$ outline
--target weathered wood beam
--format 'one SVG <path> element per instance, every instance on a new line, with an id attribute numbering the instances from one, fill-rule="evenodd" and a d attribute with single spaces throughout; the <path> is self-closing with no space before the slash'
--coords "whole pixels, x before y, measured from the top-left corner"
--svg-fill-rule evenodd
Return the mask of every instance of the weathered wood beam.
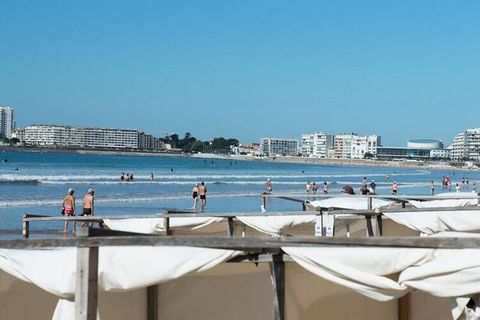
<path id="1" fill-rule="evenodd" d="M 123 246 L 185 246 L 250 251 L 258 251 L 276 249 L 286 246 L 303 247 L 341 246 L 348 247 L 370 247 L 415 248 L 432 248 L 445 249 L 480 248 L 480 237 L 469 238 L 397 237 L 381 237 L 353 238 L 339 237 L 334 238 L 320 237 L 301 238 L 293 237 L 280 237 L 276 238 L 262 237 L 222 237 L 200 236 L 173 236 L 167 237 L 156 235 L 139 236 L 129 236 L 73 238 L 27 239 L 18 239 L 0 240 L 0 248 L 20 249 L 29 248 L 60 247 L 74 247 Z"/>
<path id="2" fill-rule="evenodd" d="M 272 282 L 273 296 L 273 320 L 283 320 L 285 316 L 285 267 L 282 254 L 273 254 L 272 257 L 272 262 L 270 262 L 270 269 Z"/>
<path id="3" fill-rule="evenodd" d="M 29 238 L 30 228 L 30 222 L 28 221 L 23 220 L 22 227 L 22 233 L 24 238 Z M 25 213 L 24 217 L 24 219 L 26 215 Z"/>
<path id="4" fill-rule="evenodd" d="M 158 285 L 155 285 L 147 287 L 147 320 L 158 320 Z"/>
<path id="5" fill-rule="evenodd" d="M 234 234 L 234 226 L 233 217 L 229 217 L 227 221 L 227 236 L 232 237 Z"/>
<path id="6" fill-rule="evenodd" d="M 92 247 L 85 247 L 77 248 L 77 265 L 76 276 L 75 299 L 75 320 L 97 320 L 98 288 L 98 247 L 94 246 Z M 77 238 L 88 238 L 89 234 L 89 228 L 87 226 L 77 229 Z"/>
<path id="7" fill-rule="evenodd" d="M 398 319 L 401 320 L 411 320 L 411 295 L 412 294 L 408 293 L 407 294 L 403 296 L 398 299 Z"/>

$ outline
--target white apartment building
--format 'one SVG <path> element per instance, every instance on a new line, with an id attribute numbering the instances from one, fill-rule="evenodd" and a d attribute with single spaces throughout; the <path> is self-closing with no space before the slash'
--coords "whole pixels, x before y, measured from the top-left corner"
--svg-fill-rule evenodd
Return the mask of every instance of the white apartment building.
<path id="1" fill-rule="evenodd" d="M 361 136 L 356 134 L 341 134 L 335 136 L 334 150 L 335 150 L 334 154 L 336 158 L 349 159 L 363 159 L 367 152 L 376 157 L 378 147 L 381 146 L 381 137 L 376 135 L 365 136 Z"/>
<path id="2" fill-rule="evenodd" d="M 155 143 L 153 137 L 137 130 L 125 129 L 103 128 L 89 128 L 65 126 L 47 125 L 33 125 L 25 128 L 25 144 L 33 146 L 49 146 L 89 148 L 124 149 L 129 149 L 152 150 Z"/>
<path id="3" fill-rule="evenodd" d="M 262 155 L 269 156 L 296 156 L 298 153 L 298 141 L 294 139 L 274 138 L 260 138 L 260 147 Z"/>
<path id="4" fill-rule="evenodd" d="M 447 159 L 451 157 L 451 150 L 447 149 L 434 149 L 430 150 L 430 158 L 435 159 Z"/>
<path id="5" fill-rule="evenodd" d="M 25 140 L 25 129 L 21 128 L 16 128 L 12 133 L 12 138 L 17 138 L 20 142 L 24 142 Z"/>
<path id="6" fill-rule="evenodd" d="M 302 156 L 324 158 L 328 158 L 328 150 L 333 147 L 334 137 L 335 136 L 327 134 L 320 132 L 315 132 L 313 133 L 307 133 L 302 135 L 302 141 L 301 150 Z"/>
<path id="7" fill-rule="evenodd" d="M 0 137 L 5 137 L 9 139 L 12 137 L 12 132 L 13 132 L 15 128 L 14 113 L 14 109 L 7 106 L 1 106 L 0 109 Z"/>
<path id="8" fill-rule="evenodd" d="M 471 129 L 466 129 L 465 131 L 458 134 L 454 137 L 452 147 L 451 154 L 451 158 L 455 160 L 461 160 L 465 159 L 480 160 L 480 128 L 473 128 Z"/>

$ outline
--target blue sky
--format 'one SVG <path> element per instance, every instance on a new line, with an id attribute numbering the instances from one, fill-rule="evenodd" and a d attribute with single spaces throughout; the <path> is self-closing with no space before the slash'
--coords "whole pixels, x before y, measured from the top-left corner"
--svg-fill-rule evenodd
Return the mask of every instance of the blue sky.
<path id="1" fill-rule="evenodd" d="M 183 133 L 189 131 L 198 138 L 207 139 L 217 136 L 236 137 L 242 142 L 256 141 L 263 136 L 299 138 L 303 132 L 316 131 L 380 134 L 385 146 L 404 146 L 408 138 L 439 138 L 448 144 L 456 133 L 468 127 L 480 127 L 480 1 L 207 1 L 21 1 L 0 1 L 0 104 L 15 107 L 18 126 L 41 123 L 137 128 L 162 136 L 167 132 Z"/>

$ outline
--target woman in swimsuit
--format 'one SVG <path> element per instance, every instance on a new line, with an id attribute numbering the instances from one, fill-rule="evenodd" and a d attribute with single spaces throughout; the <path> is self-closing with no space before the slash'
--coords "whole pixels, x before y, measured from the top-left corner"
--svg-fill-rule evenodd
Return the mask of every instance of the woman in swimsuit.
<path id="1" fill-rule="evenodd" d="M 198 184 L 195 184 L 192 190 L 193 204 L 193 205 L 192 209 L 196 209 L 197 205 L 198 193 Z"/>
<path id="2" fill-rule="evenodd" d="M 75 216 L 75 197 L 73 196 L 74 192 L 74 188 L 69 188 L 67 194 L 63 201 L 63 209 L 66 216 Z M 68 231 L 68 220 L 65 220 L 63 233 Z M 74 220 L 73 222 L 73 231 L 77 230 L 76 229 L 76 224 Z"/>

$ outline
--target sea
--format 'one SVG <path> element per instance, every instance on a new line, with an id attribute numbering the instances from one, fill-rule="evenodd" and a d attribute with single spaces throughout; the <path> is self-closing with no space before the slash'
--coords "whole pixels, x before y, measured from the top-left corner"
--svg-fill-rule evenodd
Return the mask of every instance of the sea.
<path id="1" fill-rule="evenodd" d="M 480 172 L 413 169 L 402 168 L 325 165 L 302 163 L 285 163 L 273 161 L 250 161 L 231 159 L 216 159 L 181 157 L 131 156 L 109 155 L 89 155 L 66 153 L 15 152 L 0 152 L 0 229 L 21 229 L 23 213 L 60 216 L 63 199 L 69 188 L 74 188 L 78 208 L 89 187 L 95 189 L 95 214 L 100 216 L 111 215 L 139 215 L 160 214 L 166 209 L 186 210 L 192 207 L 192 187 L 203 180 L 207 187 L 207 204 L 205 210 L 206 215 L 218 212 L 260 211 L 261 195 L 267 178 L 271 178 L 274 193 L 288 193 L 299 199 L 305 199 L 305 186 L 307 181 L 319 183 L 319 195 L 325 180 L 329 185 L 329 193 L 340 193 L 342 185 L 351 185 L 358 193 L 363 177 L 376 181 L 378 194 L 390 194 L 393 181 L 399 182 L 399 194 L 430 194 L 430 182 L 435 180 L 437 193 L 446 191 L 441 188 L 442 176 L 449 175 L 453 185 L 465 178 L 469 179 L 470 184 L 464 188 L 470 190 L 472 181 L 480 181 Z M 301 203 L 282 199 L 272 199 L 267 210 L 301 210 Z M 62 229 L 62 222 L 33 223 L 31 229 Z M 133 181 L 120 181 L 121 173 L 133 173 Z"/>

